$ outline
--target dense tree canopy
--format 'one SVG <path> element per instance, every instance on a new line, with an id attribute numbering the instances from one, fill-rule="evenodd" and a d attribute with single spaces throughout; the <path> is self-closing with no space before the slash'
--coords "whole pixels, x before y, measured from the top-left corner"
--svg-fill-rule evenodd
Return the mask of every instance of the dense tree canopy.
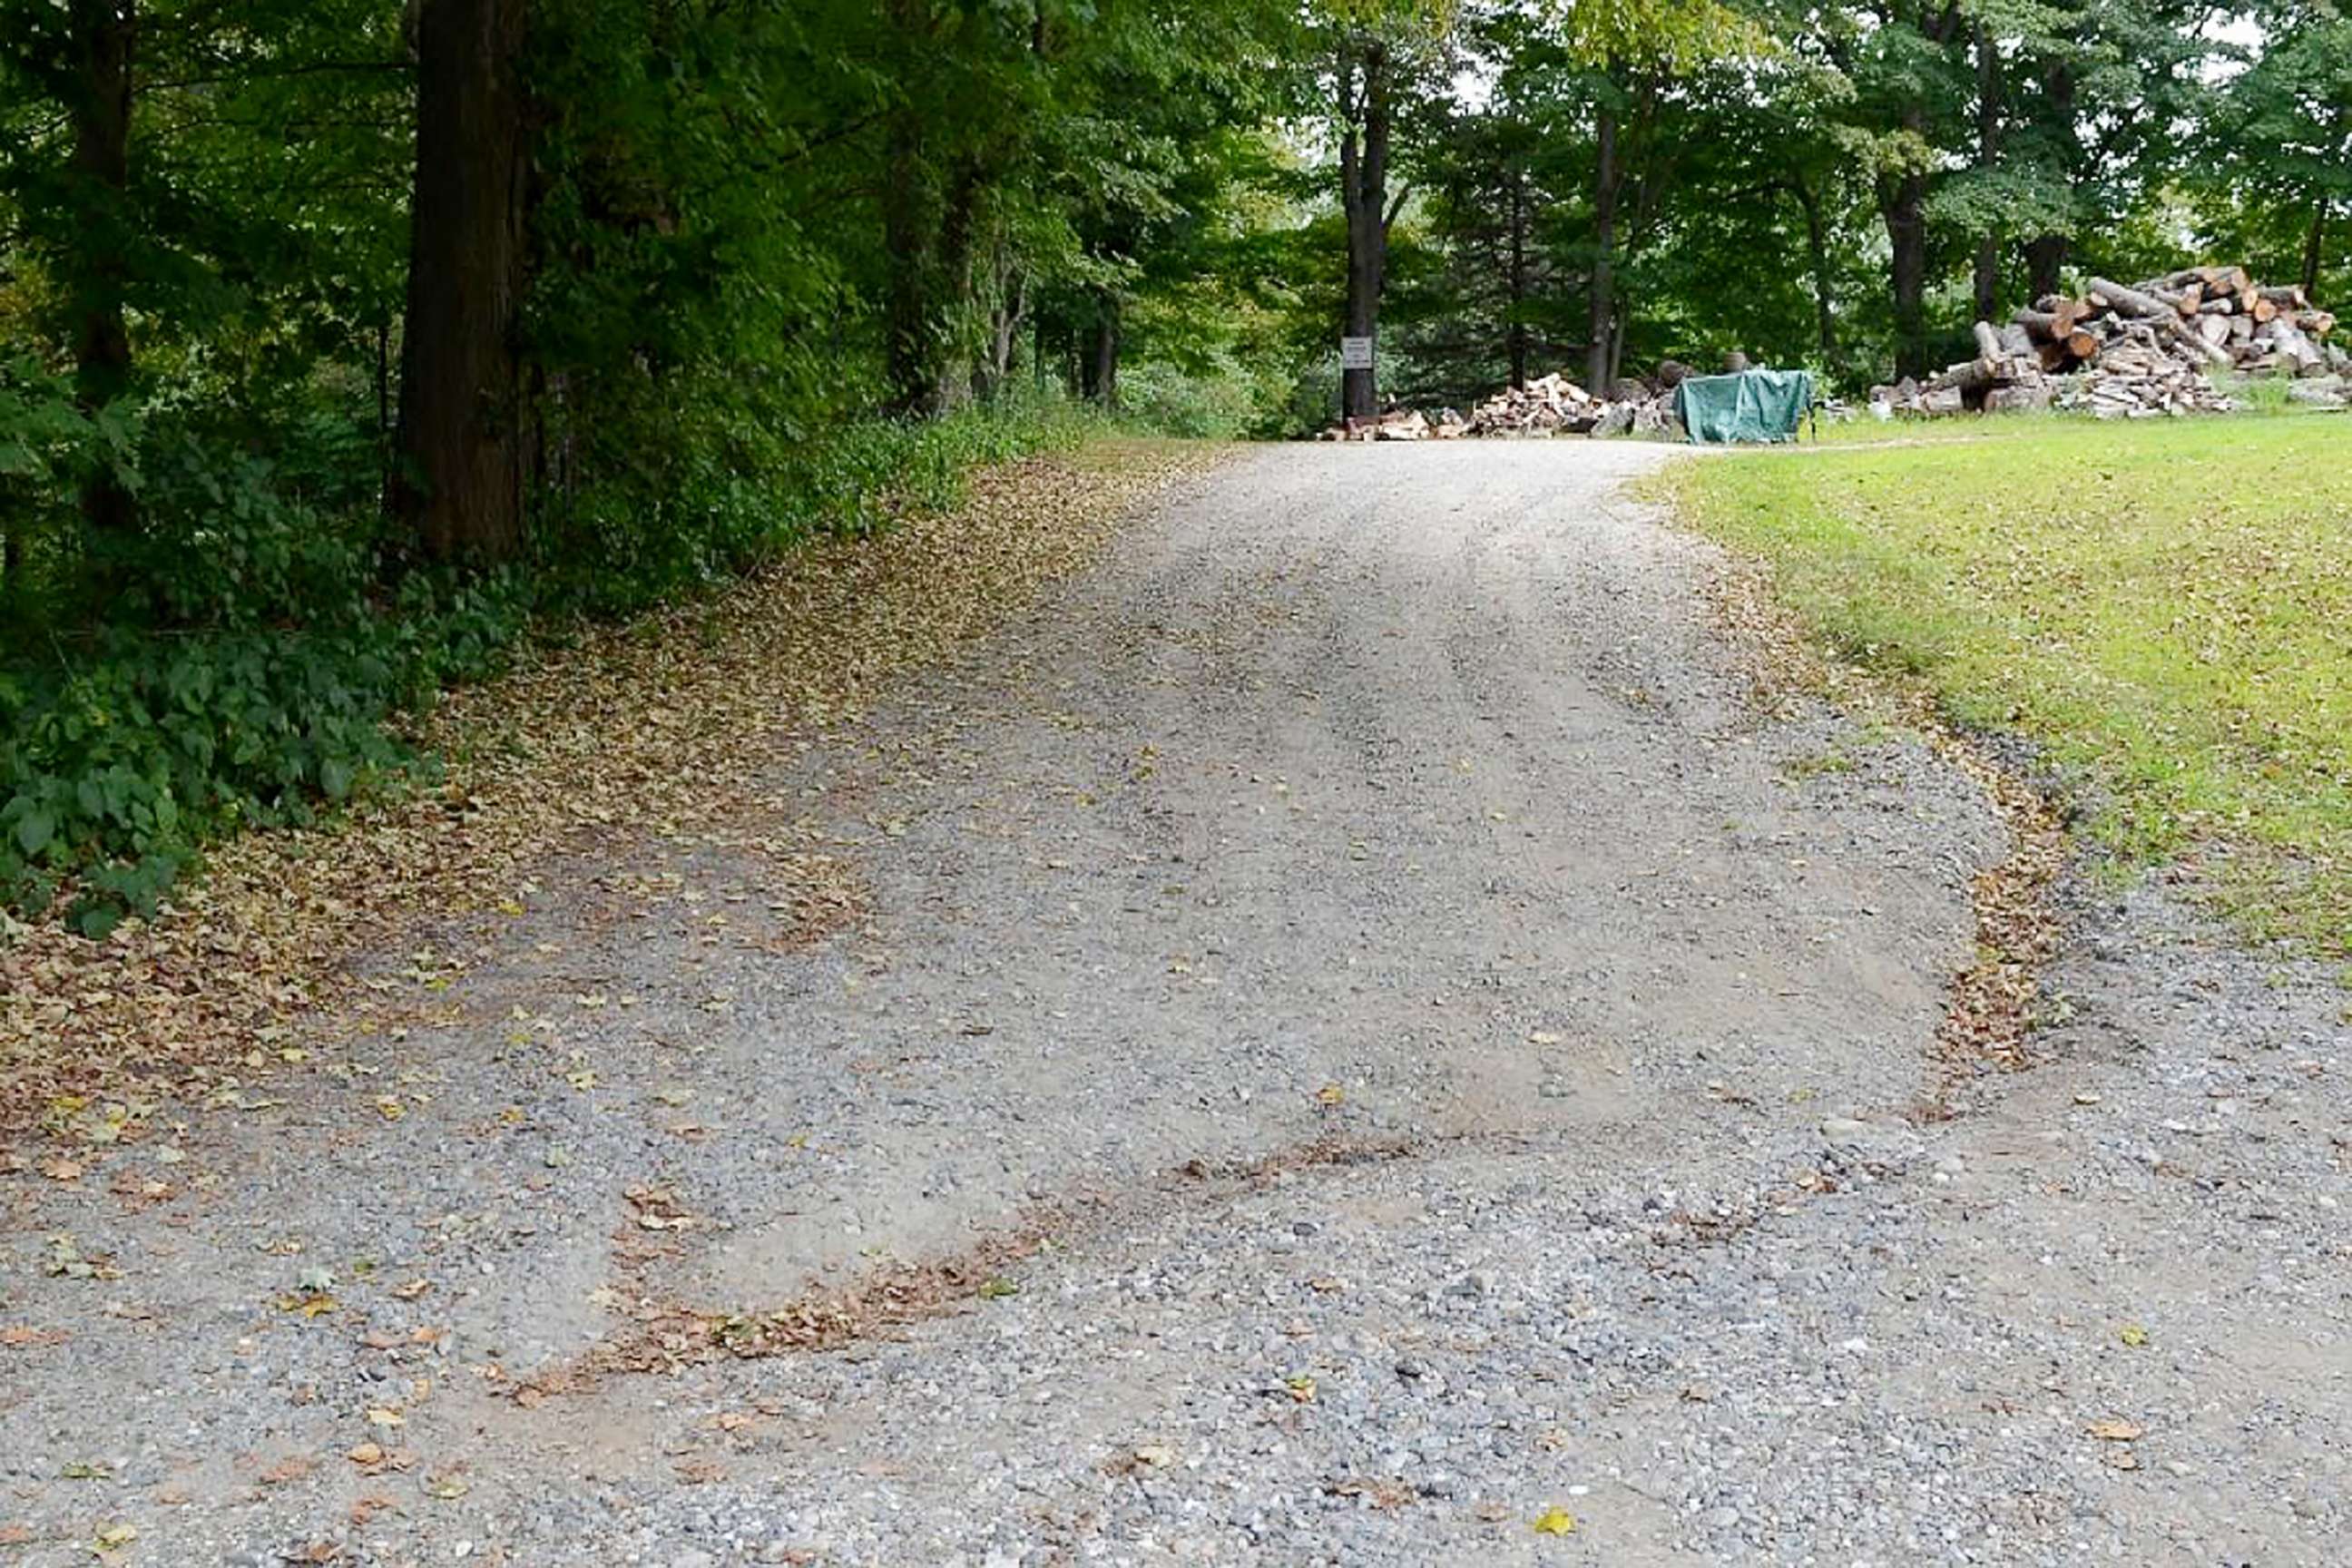
<path id="1" fill-rule="evenodd" d="M 2160 0 L 0 0 L 0 891 L 19 904 L 79 874 L 98 920 L 152 897 L 206 825 L 310 810 L 396 761 L 382 716 L 487 663 L 527 617 L 625 610 L 746 566 L 818 527 L 862 526 L 919 478 L 1034 437 L 1045 410 L 1091 404 L 1185 433 L 1291 434 L 1398 395 L 1460 400 L 1563 366 L 1595 383 L 1737 349 L 1855 384 L 1953 358 L 1971 322 L 2085 276 L 2221 258 L 2340 297 L 2352 263 L 2352 21 L 2337 0 L 2224 8 Z M 1377 368 L 1340 376 L 1340 335 L 1378 336 Z"/>

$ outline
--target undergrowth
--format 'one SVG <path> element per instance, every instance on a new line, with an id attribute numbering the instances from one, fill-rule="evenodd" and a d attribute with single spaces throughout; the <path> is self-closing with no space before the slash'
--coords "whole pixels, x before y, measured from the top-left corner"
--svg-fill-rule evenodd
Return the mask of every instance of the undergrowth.
<path id="1" fill-rule="evenodd" d="M 499 670 L 524 638 L 558 637 L 584 618 L 619 618 L 705 592 L 810 539 L 871 532 L 904 512 L 949 506 L 973 468 L 1085 437 L 1100 422 L 1066 404 L 1033 402 L 961 412 L 927 424 L 853 423 L 797 441 L 748 425 L 669 453 L 653 482 L 537 496 L 533 558 L 499 573 L 460 579 L 403 561 L 375 506 L 373 458 L 348 421 L 278 428 L 267 450 L 190 409 L 151 408 L 131 426 L 81 416 L 62 381 L 21 363 L 0 368 L 0 519 L 12 542 L 0 592 L 0 909 L 30 920 L 59 908 L 87 935 L 102 936 L 128 914 L 148 914 L 211 840 L 248 826 L 307 822 L 364 792 L 397 787 L 436 767 L 402 740 L 398 716 L 428 706 L 442 689 Z M 101 468 L 117 476 L 139 499 L 137 532 L 61 554 L 81 534 L 63 514 L 83 476 Z"/>

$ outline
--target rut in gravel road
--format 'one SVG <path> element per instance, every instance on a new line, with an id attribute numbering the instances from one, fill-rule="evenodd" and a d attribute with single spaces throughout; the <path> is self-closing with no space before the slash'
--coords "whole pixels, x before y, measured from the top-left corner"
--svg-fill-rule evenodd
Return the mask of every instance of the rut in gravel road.
<path id="1" fill-rule="evenodd" d="M 1253 450 L 1186 484 L 1013 626 L 804 752 L 793 783 L 866 889 L 856 926 L 811 942 L 712 942 L 766 907 L 758 868 L 714 850 L 661 865 L 708 897 L 651 921 L 594 918 L 596 865 L 551 868 L 554 906 L 467 982 L 478 1022 L 413 1036 L 380 1070 L 431 1090 L 395 1127 L 321 1100 L 226 1153 L 208 1204 L 175 1229 L 86 1216 L 85 1243 L 173 1261 L 179 1298 L 86 1328 L 0 1400 L 0 1518 L 33 1521 L 26 1563 L 84 1561 L 93 1531 L 126 1520 L 169 1562 L 604 1563 L 1506 1563 L 2326 1562 L 2347 1520 L 2347 1369 L 2342 1043 L 2323 980 L 2237 955 L 2154 893 L 2086 908 L 2053 1065 L 1976 1087 L 1953 1122 L 1905 1121 L 1941 1081 L 1933 1041 L 1973 932 L 1969 879 L 2009 848 L 1983 792 L 1917 740 L 1822 712 L 1765 719 L 1706 605 L 1715 553 L 1623 493 L 1658 448 L 1551 442 Z M 290 1275 L 281 1235 L 341 1274 L 333 1332 L 261 1305 Z M 562 1012 L 563 1077 L 501 1020 Z M 29 1270 L 14 1317 L 63 1316 Z"/>

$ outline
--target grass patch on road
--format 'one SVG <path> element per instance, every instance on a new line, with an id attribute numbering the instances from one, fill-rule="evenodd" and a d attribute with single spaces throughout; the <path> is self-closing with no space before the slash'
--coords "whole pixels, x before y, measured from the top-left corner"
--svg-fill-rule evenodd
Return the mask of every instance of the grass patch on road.
<path id="1" fill-rule="evenodd" d="M 1780 450 L 1681 464 L 1666 481 L 1685 518 L 1722 542 L 1769 565 L 1778 595 L 1843 659 L 1925 688 L 1959 724 L 2026 734 L 2081 784 L 2095 835 L 2132 865 L 2193 857 L 2204 864 L 2207 886 L 2248 930 L 2334 953 L 2352 952 L 2352 418 L 2322 416 L 2104 425 L 2050 420 L 1980 423 L 1979 439 L 1824 451 Z"/>

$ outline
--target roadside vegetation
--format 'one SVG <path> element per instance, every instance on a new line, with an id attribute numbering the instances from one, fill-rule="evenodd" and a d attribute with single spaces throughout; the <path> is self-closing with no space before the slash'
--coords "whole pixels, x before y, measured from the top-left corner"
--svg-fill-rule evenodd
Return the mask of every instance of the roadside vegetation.
<path id="1" fill-rule="evenodd" d="M 1666 481 L 1687 519 L 1712 536 L 1768 565 L 1778 595 L 1843 659 L 1926 689 L 1959 725 L 2028 736 L 2068 779 L 2094 836 L 2128 867 L 2188 858 L 2229 913 L 2252 932 L 2337 955 L 2352 953 L 2352 419 L 2313 416 L 2105 425 L 2029 417 L 1978 423 L 1973 438 L 1819 451 L 1778 451 L 1685 464 Z"/>
<path id="2" fill-rule="evenodd" d="M 1567 369 L 1598 394 L 1679 360 L 1805 364 L 1846 392 L 1974 352 L 1969 326 L 2101 274 L 2138 278 L 2221 257 L 2330 300 L 2346 289 L 2352 23 L 2338 5 L 2252 5 L 2226 37 L 2188 0 L 1987 9 L 1922 4 L 1515 0 L 810 0 L 784 6 L 572 0 L 0 0 L 0 919 L 97 936 L 156 910 L 205 849 L 255 826 L 300 826 L 430 770 L 404 736 L 439 695 L 514 664 L 520 645 L 715 595 L 780 554 L 951 497 L 968 471 L 1116 422 L 1187 437 L 1295 436 L 1395 401 L 1458 405 Z M 1342 338 L 1378 352 L 1342 372 Z"/>

